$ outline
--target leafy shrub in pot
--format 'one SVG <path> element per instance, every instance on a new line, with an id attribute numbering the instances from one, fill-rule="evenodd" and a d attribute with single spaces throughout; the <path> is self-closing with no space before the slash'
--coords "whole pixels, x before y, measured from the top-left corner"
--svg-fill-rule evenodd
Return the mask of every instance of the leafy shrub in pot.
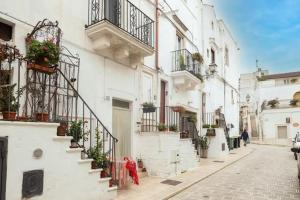
<path id="1" fill-rule="evenodd" d="M 19 102 L 18 104 L 17 99 L 14 94 L 14 88 L 16 85 L 15 83 L 14 85 L 3 87 L 0 88 L 0 111 L 2 112 L 4 121 L 5 120 L 15 120 L 16 118 L 16 113 L 19 107 Z"/>
<path id="2" fill-rule="evenodd" d="M 143 112 L 146 113 L 151 113 L 156 111 L 156 108 L 153 103 L 149 102 L 146 102 L 142 104 L 143 108 Z"/>
<path id="3" fill-rule="evenodd" d="M 67 136 L 71 136 L 74 138 L 71 141 L 71 146 L 69 147 L 74 148 L 75 148 L 79 147 L 78 143 L 83 137 L 83 121 L 81 120 L 77 121 L 72 121 L 68 132 L 67 135 Z"/>
<path id="4" fill-rule="evenodd" d="M 178 129 L 177 125 L 174 124 L 169 126 L 169 131 L 174 131 L 174 132 L 178 131 Z"/>
<path id="5" fill-rule="evenodd" d="M 165 124 L 164 123 L 160 123 L 158 126 L 158 130 L 161 131 L 166 131 L 167 128 Z"/>

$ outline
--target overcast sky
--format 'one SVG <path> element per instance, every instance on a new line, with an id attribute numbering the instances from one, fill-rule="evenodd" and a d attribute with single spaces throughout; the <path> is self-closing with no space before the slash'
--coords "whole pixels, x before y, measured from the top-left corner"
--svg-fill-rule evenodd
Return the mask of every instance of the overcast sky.
<path id="1" fill-rule="evenodd" d="M 291 71 L 300 71 L 300 0 L 202 0 L 214 5 L 216 9 L 218 17 L 223 19 L 236 39 L 241 49 L 241 58 L 240 56 L 242 72 L 250 72 L 255 70 L 255 60 L 258 59 L 261 67 L 269 69 L 271 73 Z"/>

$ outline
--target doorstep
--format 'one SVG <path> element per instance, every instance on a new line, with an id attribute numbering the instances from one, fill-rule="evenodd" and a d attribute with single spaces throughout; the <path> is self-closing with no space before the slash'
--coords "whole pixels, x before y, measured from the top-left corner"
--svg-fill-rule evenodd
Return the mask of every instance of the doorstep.
<path id="1" fill-rule="evenodd" d="M 139 200 L 153 199 L 157 200 L 162 199 L 167 199 L 175 195 L 189 187 L 214 174 L 226 167 L 232 164 L 253 152 L 254 150 L 251 144 L 246 147 L 247 148 L 243 147 L 229 151 L 235 154 L 230 154 L 224 157 L 211 159 L 201 159 L 199 165 L 196 169 L 191 170 L 172 178 L 167 178 L 172 180 L 181 182 L 180 184 L 173 186 L 174 185 L 162 184 L 161 182 L 166 180 L 165 178 L 155 177 L 145 177 L 140 180 L 140 186 L 132 185 L 126 189 L 118 191 L 117 200 L 125 200 L 129 199 L 134 200 L 134 199 Z M 217 160 L 221 160 L 225 162 L 213 162 Z"/>

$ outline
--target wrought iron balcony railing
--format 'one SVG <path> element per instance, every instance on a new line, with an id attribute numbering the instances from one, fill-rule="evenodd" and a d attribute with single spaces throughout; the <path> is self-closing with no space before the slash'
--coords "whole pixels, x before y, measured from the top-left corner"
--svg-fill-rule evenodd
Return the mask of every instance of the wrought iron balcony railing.
<path id="1" fill-rule="evenodd" d="M 112 24 L 125 31 L 129 34 L 137 39 L 141 42 L 149 46 L 153 47 L 154 45 L 153 43 L 154 21 L 140 10 L 140 9 L 133 5 L 130 1 L 126 0 L 89 0 L 88 17 L 88 23 L 87 27 L 88 27 L 104 20 Z"/>
<path id="2" fill-rule="evenodd" d="M 201 64 L 197 61 L 192 59 L 192 53 L 191 53 L 186 49 L 180 49 L 182 50 L 177 50 L 172 52 L 173 60 L 173 72 L 178 71 L 185 71 L 185 70 L 198 77 L 199 76 L 201 76 Z"/>
<path id="3" fill-rule="evenodd" d="M 300 100 L 292 99 L 286 99 L 284 100 L 275 100 L 265 101 L 261 106 L 261 111 L 275 109 L 279 109 L 296 108 L 300 108 Z"/>

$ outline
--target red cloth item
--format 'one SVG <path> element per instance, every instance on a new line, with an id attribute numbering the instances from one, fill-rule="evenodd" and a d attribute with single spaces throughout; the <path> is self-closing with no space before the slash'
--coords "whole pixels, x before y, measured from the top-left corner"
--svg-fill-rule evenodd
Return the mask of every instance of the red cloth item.
<path id="1" fill-rule="evenodd" d="M 130 158 L 125 157 L 124 160 L 127 161 L 126 164 L 126 168 L 129 172 L 129 176 L 133 179 L 134 184 L 139 185 L 139 180 L 137 172 L 136 163 L 135 161 L 128 159 Z"/>

